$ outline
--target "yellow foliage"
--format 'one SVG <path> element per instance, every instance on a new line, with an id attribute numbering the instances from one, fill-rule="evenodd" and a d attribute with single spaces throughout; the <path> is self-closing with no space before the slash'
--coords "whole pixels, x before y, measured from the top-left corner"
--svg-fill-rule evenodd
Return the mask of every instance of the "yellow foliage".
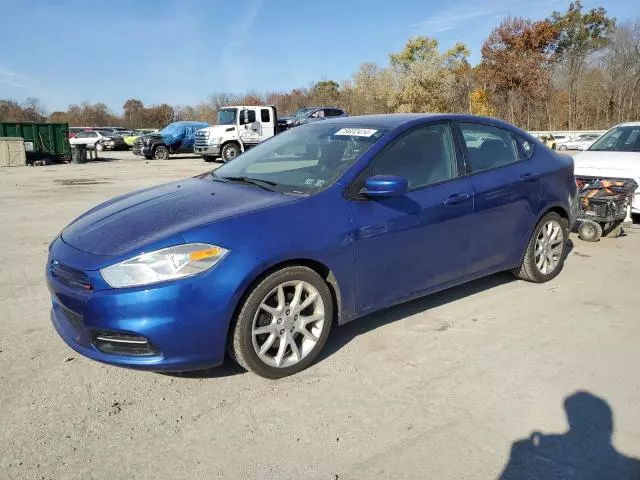
<path id="1" fill-rule="evenodd" d="M 490 104 L 486 90 L 481 88 L 475 88 L 471 93 L 471 113 L 475 115 L 487 116 L 491 117 L 496 115 L 496 111 L 494 107 Z"/>

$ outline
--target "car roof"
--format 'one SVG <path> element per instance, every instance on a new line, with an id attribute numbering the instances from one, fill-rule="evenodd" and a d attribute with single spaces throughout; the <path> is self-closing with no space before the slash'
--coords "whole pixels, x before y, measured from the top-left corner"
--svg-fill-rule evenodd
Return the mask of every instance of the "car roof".
<path id="1" fill-rule="evenodd" d="M 421 121 L 436 120 L 447 120 L 470 121 L 488 123 L 498 126 L 519 130 L 511 124 L 495 118 L 470 115 L 458 114 L 426 113 L 403 113 L 401 114 L 386 114 L 340 117 L 330 117 L 322 122 L 349 126 L 373 126 L 390 129 L 399 127 L 405 124 Z"/>
<path id="2" fill-rule="evenodd" d="M 619 127 L 638 126 L 640 126 L 640 121 L 632 121 L 634 122 L 630 122 L 622 123 L 615 126 Z"/>

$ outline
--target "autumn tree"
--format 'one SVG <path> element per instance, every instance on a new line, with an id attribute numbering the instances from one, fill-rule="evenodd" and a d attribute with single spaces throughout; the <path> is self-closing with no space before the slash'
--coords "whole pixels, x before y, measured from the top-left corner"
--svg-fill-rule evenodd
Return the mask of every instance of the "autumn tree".
<path id="1" fill-rule="evenodd" d="M 550 73 L 550 69 L 554 58 L 554 44 L 557 33 L 549 21 L 534 22 L 521 18 L 508 18 L 504 19 L 491 33 L 482 48 L 482 57 L 479 72 L 484 81 L 491 86 L 495 94 L 502 99 L 507 108 L 503 112 L 512 123 L 527 123 L 530 117 L 531 100 L 540 94 L 541 88 Z"/>
<path id="2" fill-rule="evenodd" d="M 615 27 L 615 19 L 608 17 L 603 7 L 594 8 L 583 13 L 582 1 L 578 0 L 569 4 L 567 12 L 563 14 L 557 11 L 553 12 L 549 21 L 553 26 L 557 33 L 556 52 L 562 60 L 565 69 L 568 89 L 570 98 L 569 107 L 569 129 L 575 128 L 576 120 L 578 104 L 578 82 L 581 76 L 585 71 L 589 57 L 595 52 L 606 46 Z"/>
<path id="3" fill-rule="evenodd" d="M 144 110 L 144 105 L 142 101 L 135 99 L 131 98 L 126 101 L 123 106 L 124 116 L 127 122 L 128 127 L 132 129 L 137 128 L 144 127 L 140 123 L 142 119 L 142 114 Z"/>
<path id="4" fill-rule="evenodd" d="M 473 109 L 471 97 L 475 80 L 475 73 L 469 61 L 470 52 L 465 44 L 458 42 L 455 46 L 445 52 L 444 58 L 446 67 L 450 70 L 453 75 L 453 90 L 451 100 L 451 110 L 455 112 L 462 112 L 471 113 Z"/>

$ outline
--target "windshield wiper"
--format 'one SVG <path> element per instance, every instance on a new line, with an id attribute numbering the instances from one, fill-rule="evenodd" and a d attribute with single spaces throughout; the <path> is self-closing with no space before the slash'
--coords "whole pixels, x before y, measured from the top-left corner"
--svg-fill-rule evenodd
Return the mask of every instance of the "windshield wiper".
<path id="1" fill-rule="evenodd" d="M 227 180 L 233 182 L 244 183 L 254 185 L 266 190 L 271 191 L 275 191 L 274 187 L 278 184 L 277 183 L 265 180 L 257 179 L 252 178 L 244 176 L 237 176 L 225 177 L 215 176 L 214 178 Z"/>

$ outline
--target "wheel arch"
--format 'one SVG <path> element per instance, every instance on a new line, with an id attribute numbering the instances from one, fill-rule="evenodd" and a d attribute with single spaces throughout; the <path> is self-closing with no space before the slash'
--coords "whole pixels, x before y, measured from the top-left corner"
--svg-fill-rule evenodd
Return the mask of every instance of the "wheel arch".
<path id="1" fill-rule="evenodd" d="M 222 144 L 221 143 L 220 150 L 222 154 L 222 149 L 226 146 L 230 144 L 234 144 L 240 148 L 241 150 L 241 146 L 239 141 L 235 139 L 225 140 Z"/>
<path id="2" fill-rule="evenodd" d="M 337 322 L 340 317 L 342 310 L 342 296 L 340 287 L 334 274 L 329 267 L 320 261 L 308 258 L 294 258 L 271 264 L 257 273 L 244 289 L 239 297 L 233 310 L 232 318 L 230 320 L 227 333 L 227 345 L 229 344 L 237 317 L 246 299 L 257 285 L 268 276 L 275 272 L 284 268 L 295 266 L 301 266 L 309 268 L 318 274 L 325 281 L 329 288 L 335 307 L 334 319 L 331 320 Z"/>
<path id="3" fill-rule="evenodd" d="M 520 263 L 523 261 L 531 237 L 536 227 L 542 218 L 549 213 L 552 212 L 556 213 L 567 222 L 567 227 L 570 233 L 572 225 L 570 225 L 570 217 L 568 212 L 566 208 L 559 204 L 552 204 L 554 205 L 549 205 L 542 209 L 537 217 L 535 222 L 530 229 L 527 235 L 525 240 L 524 245 L 518 258 Z"/>

